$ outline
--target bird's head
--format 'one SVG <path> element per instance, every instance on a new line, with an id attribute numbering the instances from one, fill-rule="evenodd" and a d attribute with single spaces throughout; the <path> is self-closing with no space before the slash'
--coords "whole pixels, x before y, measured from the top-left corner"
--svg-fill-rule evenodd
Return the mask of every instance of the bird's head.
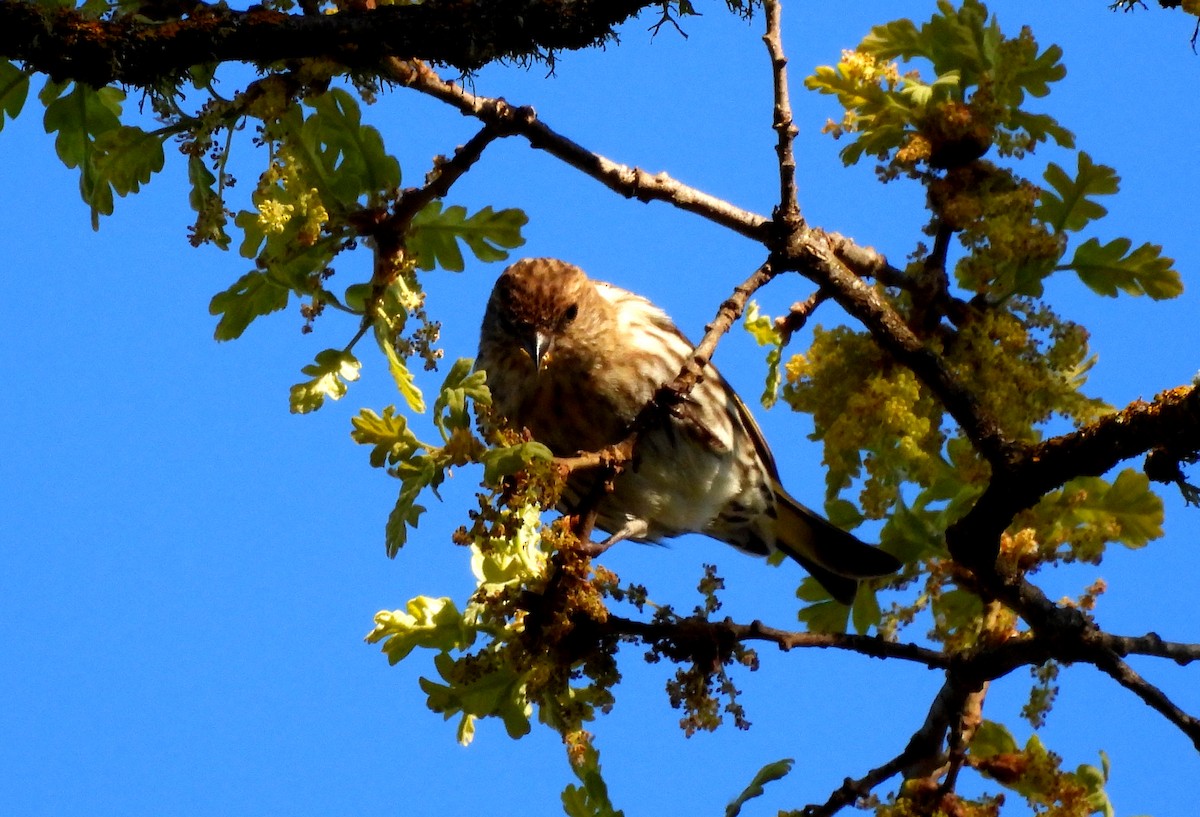
<path id="1" fill-rule="evenodd" d="M 603 314 L 604 304 L 593 283 L 580 268 L 563 261 L 547 258 L 522 259 L 508 267 L 497 280 L 488 304 L 485 329 L 489 320 L 493 322 L 493 329 L 521 347 L 539 372 L 547 365 L 556 350 L 580 349 L 590 327 Z"/>

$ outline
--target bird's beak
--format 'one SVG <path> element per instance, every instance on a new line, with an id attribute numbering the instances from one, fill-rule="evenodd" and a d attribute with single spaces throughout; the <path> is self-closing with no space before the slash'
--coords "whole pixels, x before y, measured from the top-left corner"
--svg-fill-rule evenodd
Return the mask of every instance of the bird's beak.
<path id="1" fill-rule="evenodd" d="M 542 371 L 553 346 L 553 339 L 548 333 L 540 332 L 534 332 L 532 337 L 526 339 L 524 349 L 534 363 L 537 371 Z"/>

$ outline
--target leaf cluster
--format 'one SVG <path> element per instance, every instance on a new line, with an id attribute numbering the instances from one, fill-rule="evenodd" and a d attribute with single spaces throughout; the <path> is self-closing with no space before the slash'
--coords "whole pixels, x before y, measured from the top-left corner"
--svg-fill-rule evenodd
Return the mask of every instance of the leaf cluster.
<path id="1" fill-rule="evenodd" d="M 1025 111 L 1026 96 L 1045 97 L 1051 84 L 1066 76 L 1058 46 L 1040 52 L 1028 30 L 1007 38 L 979 0 L 967 0 L 957 9 L 947 0 L 939 0 L 937 13 L 920 27 L 907 18 L 875 27 L 854 51 L 846 51 L 837 66 L 823 66 L 805 81 L 808 88 L 836 97 L 847 113 L 841 123 L 830 123 L 828 130 L 836 135 L 853 135 L 841 156 L 848 165 L 870 155 L 890 162 L 889 176 L 925 165 L 935 168 L 950 168 L 965 165 L 983 155 L 993 144 L 1002 155 L 1021 155 L 1050 138 L 1064 147 L 1072 146 L 1074 138 L 1051 117 Z M 917 72 L 901 73 L 894 60 L 929 62 L 934 74 L 933 80 L 922 80 Z"/>
<path id="2" fill-rule="evenodd" d="M 441 445 L 422 442 L 411 428 L 408 417 L 393 406 L 386 407 L 381 414 L 365 408 L 352 420 L 352 437 L 356 443 L 371 446 L 370 460 L 372 467 L 383 468 L 401 482 L 399 496 L 386 525 L 386 548 L 389 556 L 394 557 L 407 541 L 409 529 L 417 527 L 420 516 L 426 509 L 416 501 L 428 489 L 435 494 L 451 468 L 473 463 L 484 463 L 484 483 L 495 486 L 505 476 L 527 467 L 534 461 L 551 459 L 546 446 L 533 442 L 522 442 L 490 448 L 472 430 L 470 405 L 490 406 L 491 400 L 483 372 L 473 370 L 473 360 L 463 358 L 457 361 L 447 373 L 433 408 L 433 422 L 442 439 Z"/>

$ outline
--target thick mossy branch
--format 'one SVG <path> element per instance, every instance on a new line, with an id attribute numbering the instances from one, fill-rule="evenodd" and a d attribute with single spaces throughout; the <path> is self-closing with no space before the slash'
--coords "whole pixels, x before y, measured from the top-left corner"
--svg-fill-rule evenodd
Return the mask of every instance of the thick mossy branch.
<path id="1" fill-rule="evenodd" d="M 494 60 L 536 58 L 557 50 L 573 50 L 601 44 L 614 36 L 614 27 L 645 8 L 660 4 L 646 0 L 587 0 L 539 2 L 532 0 L 491 0 L 483 2 L 433 0 L 417 5 L 399 5 L 327 15 L 289 15 L 257 7 L 243 12 L 197 2 L 183 18 L 156 23 L 136 14 L 103 21 L 71 9 L 49 9 L 24 0 L 0 0 L 0 57 L 24 63 L 27 68 L 63 80 L 71 79 L 95 86 L 117 83 L 141 87 L 158 87 L 165 77 L 179 76 L 191 66 L 217 62 L 238 62 L 260 65 L 291 59 L 320 58 L 332 60 L 350 69 L 374 72 L 385 57 L 419 58 L 471 72 Z"/>
<path id="2" fill-rule="evenodd" d="M 990 570 L 996 558 L 1000 533 L 1009 525 L 1017 512 L 1033 506 L 1042 496 L 1075 477 L 1101 475 L 1122 461 L 1161 447 L 1183 452 L 1200 450 L 1200 388 L 1180 387 L 1158 395 L 1152 403 L 1139 401 L 1075 432 L 1052 438 L 1030 450 L 1008 468 L 998 470 L 987 489 L 969 513 L 947 530 L 947 542 L 951 553 L 958 562 L 977 570 Z"/>

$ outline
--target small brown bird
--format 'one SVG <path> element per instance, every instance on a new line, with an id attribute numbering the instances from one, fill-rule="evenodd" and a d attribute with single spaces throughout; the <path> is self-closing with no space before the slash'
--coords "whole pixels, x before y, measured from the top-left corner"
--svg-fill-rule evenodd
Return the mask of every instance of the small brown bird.
<path id="1" fill-rule="evenodd" d="M 598 450 L 624 439 L 634 419 L 661 386 L 675 379 L 695 349 L 664 313 L 646 299 L 609 284 L 592 280 L 578 267 L 557 259 L 535 258 L 515 262 L 497 279 L 483 320 L 477 366 L 486 371 L 495 411 L 516 428 L 524 427 L 559 456 Z M 671 416 L 645 430 L 638 439 L 633 462 L 613 481 L 612 490 L 599 502 L 596 526 L 610 535 L 605 546 L 624 539 L 653 542 L 691 532 L 701 532 L 751 554 L 766 555 L 778 549 L 798 562 L 841 604 L 853 602 L 859 579 L 885 576 L 901 566 L 893 556 L 863 543 L 796 501 L 781 486 L 775 461 L 749 410 L 711 364 L 702 379 Z M 563 497 L 568 511 L 592 485 L 592 475 L 573 476 Z"/>

